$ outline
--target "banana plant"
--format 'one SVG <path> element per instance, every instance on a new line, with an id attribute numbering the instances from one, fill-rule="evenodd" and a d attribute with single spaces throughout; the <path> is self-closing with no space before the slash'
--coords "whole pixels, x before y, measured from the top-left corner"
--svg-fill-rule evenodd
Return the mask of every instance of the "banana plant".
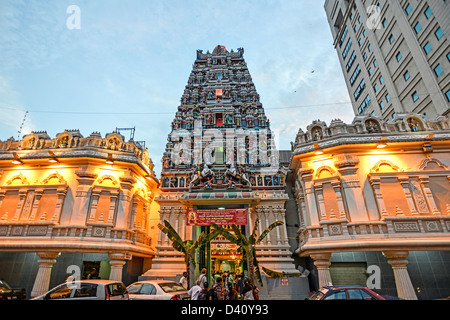
<path id="1" fill-rule="evenodd" d="M 212 240 L 219 234 L 219 230 L 215 230 L 207 235 L 204 231 L 199 235 L 195 241 L 191 240 L 187 240 L 183 241 L 182 239 L 176 231 L 170 224 L 168 221 L 164 220 L 163 224 L 159 223 L 158 227 L 163 233 L 167 235 L 172 242 L 172 247 L 176 250 L 184 254 L 184 259 L 188 276 L 187 280 L 189 287 L 191 286 L 190 279 L 190 267 L 191 263 L 195 266 L 195 261 L 194 256 L 195 250 L 201 246 L 208 243 Z"/>
<path id="2" fill-rule="evenodd" d="M 219 230 L 219 233 L 231 242 L 238 245 L 240 250 L 243 254 L 247 261 L 250 274 L 250 280 L 253 285 L 255 275 L 260 285 L 263 286 L 262 281 L 259 264 L 256 256 L 256 252 L 255 245 L 259 244 L 269 233 L 273 229 L 278 226 L 283 225 L 283 222 L 277 221 L 271 224 L 258 236 L 258 232 L 259 218 L 257 218 L 252 233 L 249 237 L 242 233 L 240 228 L 234 224 L 231 227 L 234 233 L 234 234 L 229 231 L 221 226 L 217 225 L 213 223 L 211 224 L 214 228 L 215 231 Z"/>

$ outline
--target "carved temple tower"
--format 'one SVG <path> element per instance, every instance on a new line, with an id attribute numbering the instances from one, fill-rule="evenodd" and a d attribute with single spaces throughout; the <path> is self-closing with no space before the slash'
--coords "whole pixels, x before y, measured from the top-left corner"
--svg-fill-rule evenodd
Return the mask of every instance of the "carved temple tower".
<path id="1" fill-rule="evenodd" d="M 285 221 L 285 203 L 288 197 L 284 189 L 285 176 L 281 170 L 273 134 L 270 129 L 270 122 L 267 118 L 243 56 L 245 50 L 229 51 L 223 46 L 217 45 L 212 53 L 199 50 L 173 122 L 164 154 L 160 184 L 161 194 L 156 200 L 160 205 L 160 220 L 170 222 L 184 240 L 195 239 L 203 231 L 208 231 L 209 221 L 225 225 L 238 224 L 247 235 L 252 232 L 256 219 L 259 219 L 259 233 L 275 221 Z M 297 273 L 289 248 L 286 224 L 272 230 L 257 248 L 257 255 L 260 265 L 278 271 Z M 236 250 L 236 246 L 217 237 L 208 249 L 201 250 L 197 256 L 196 277 L 200 268 L 207 267 L 209 272 L 237 271 L 241 257 Z M 183 255 L 173 249 L 170 240 L 160 232 L 156 247 L 157 253 L 151 267 L 143 276 L 149 278 L 178 278 L 185 270 Z M 278 292 L 271 295 L 284 296 Z"/>

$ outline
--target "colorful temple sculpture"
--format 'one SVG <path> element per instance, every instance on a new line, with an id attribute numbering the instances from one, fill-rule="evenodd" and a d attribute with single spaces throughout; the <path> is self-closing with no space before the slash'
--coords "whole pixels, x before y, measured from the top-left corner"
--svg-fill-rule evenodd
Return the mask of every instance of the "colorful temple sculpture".
<path id="1" fill-rule="evenodd" d="M 223 225 L 238 224 L 247 235 L 252 232 L 255 221 L 259 218 L 259 229 L 263 230 L 275 221 L 285 222 L 285 203 L 288 197 L 285 191 L 285 173 L 280 168 L 279 152 L 274 143 L 274 136 L 243 56 L 243 48 L 230 52 L 223 46 L 217 45 L 212 53 L 199 50 L 173 122 L 162 161 L 161 194 L 154 200 L 160 204 L 160 219 L 168 221 L 184 239 L 194 239 L 203 231 L 209 231 L 208 226 L 211 222 Z M 258 260 L 261 265 L 272 270 L 297 274 L 288 241 L 287 230 L 285 224 L 272 231 L 257 249 Z M 211 273 L 228 271 L 239 272 L 239 263 L 242 258 L 235 245 L 217 237 L 211 245 L 199 253 L 196 274 L 204 267 Z M 142 277 L 175 277 L 185 270 L 183 255 L 173 249 L 170 240 L 161 232 L 156 244 L 157 252 L 152 266 Z"/>

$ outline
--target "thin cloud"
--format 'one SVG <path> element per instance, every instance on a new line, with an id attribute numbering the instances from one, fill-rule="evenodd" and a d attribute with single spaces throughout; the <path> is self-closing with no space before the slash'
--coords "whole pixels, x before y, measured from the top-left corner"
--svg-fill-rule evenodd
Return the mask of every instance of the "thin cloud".
<path id="1" fill-rule="evenodd" d="M 66 25 L 68 3 L 61 1 L 34 2 L 2 1 L 0 5 L 0 73 L 5 84 L 0 89 L 0 105 L 13 105 L 22 110 L 57 110 L 93 110 L 97 112 L 120 111 L 140 112 L 169 111 L 173 115 L 74 115 L 30 113 L 26 130 L 46 130 L 51 137 L 67 128 L 77 128 L 86 136 L 97 130 L 104 135 L 119 127 L 136 127 L 136 140 L 145 140 L 158 173 L 161 167 L 160 163 L 172 122 L 188 79 L 198 49 L 211 52 L 217 44 L 225 45 L 229 49 L 245 48 L 244 56 L 266 112 L 270 119 L 272 128 L 279 131 L 279 148 L 289 149 L 299 127 L 305 127 L 315 119 L 352 118 L 351 106 L 343 105 L 288 109 L 270 109 L 303 105 L 317 105 L 349 100 L 323 7 L 321 1 L 276 0 L 229 1 L 225 2 L 201 0 L 186 1 L 172 0 L 137 1 L 100 1 L 77 1 L 81 11 L 81 30 L 67 30 Z M 18 112 L 12 116 L 0 109 L 4 124 L 0 126 L 0 139 L 14 135 L 23 116 Z"/>

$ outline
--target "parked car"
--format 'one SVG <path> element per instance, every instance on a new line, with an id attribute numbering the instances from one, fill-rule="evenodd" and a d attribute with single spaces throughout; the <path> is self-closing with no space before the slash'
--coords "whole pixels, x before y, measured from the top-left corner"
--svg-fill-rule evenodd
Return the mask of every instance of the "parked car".
<path id="1" fill-rule="evenodd" d="M 104 280 L 96 280 L 83 280 L 71 282 L 66 282 L 57 286 L 46 293 L 32 299 L 33 300 L 128 300 L 129 298 L 127 290 L 124 284 L 120 281 Z"/>
<path id="2" fill-rule="evenodd" d="M 139 281 L 132 284 L 127 287 L 127 292 L 128 290 L 130 300 L 189 300 L 190 297 L 186 289 L 179 284 L 173 281 L 163 280 L 145 280 L 143 281 Z"/>
<path id="3" fill-rule="evenodd" d="M 389 296 L 385 296 L 381 295 L 366 287 L 358 286 L 326 286 L 321 288 L 305 300 L 402 300 L 395 297 Z"/>
<path id="4" fill-rule="evenodd" d="M 18 288 L 13 288 L 4 280 L 0 280 L 0 300 L 22 300 L 26 299 L 26 291 L 24 288 L 16 289 Z"/>

